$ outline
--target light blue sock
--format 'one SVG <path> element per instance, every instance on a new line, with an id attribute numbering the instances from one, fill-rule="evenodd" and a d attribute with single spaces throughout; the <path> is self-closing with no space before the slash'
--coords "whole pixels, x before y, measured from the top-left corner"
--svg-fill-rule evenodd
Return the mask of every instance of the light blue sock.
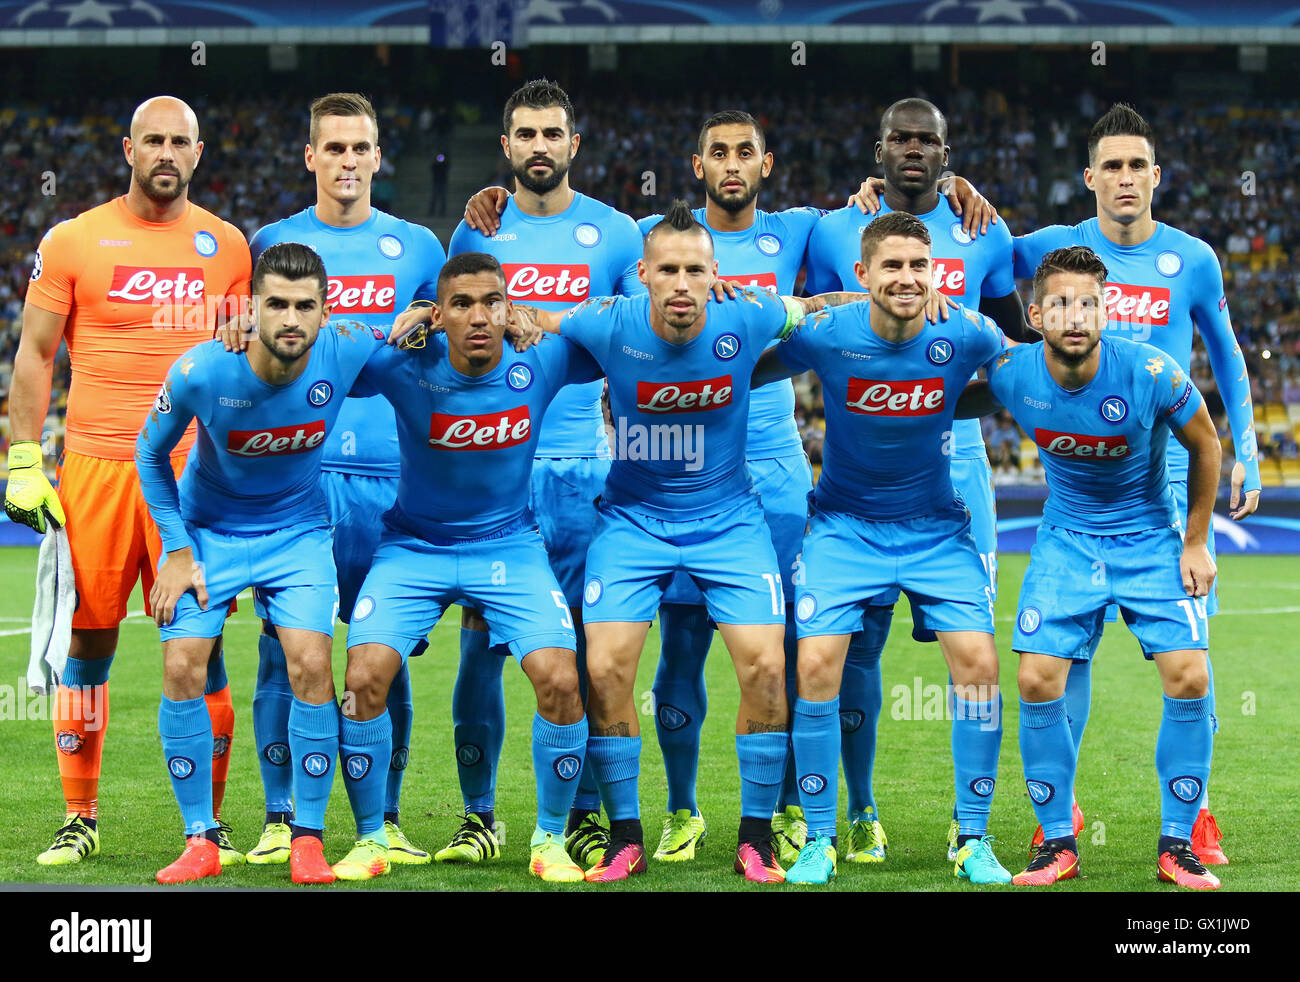
<path id="1" fill-rule="evenodd" d="M 1077 762 L 1077 756 L 1090 714 L 1091 694 L 1091 661 L 1073 661 L 1069 669 L 1064 696 L 1067 717 Z M 1069 792 L 1073 800 L 1073 788 Z"/>
<path id="2" fill-rule="evenodd" d="M 1074 781 L 1076 756 L 1070 726 L 1066 718 L 1066 697 L 1062 697 L 1052 701 L 1037 703 L 1020 702 L 1019 740 L 1026 784 L 1036 816 L 1047 840 L 1073 836 L 1072 803 L 1071 791 Z"/>
<path id="3" fill-rule="evenodd" d="M 496 775 L 505 733 L 505 706 L 502 676 L 504 660 L 498 652 L 489 648 L 489 632 L 461 629 L 460 636 L 461 655 L 452 700 L 453 730 L 459 780 L 466 813 L 494 810 Z"/>
<path id="4" fill-rule="evenodd" d="M 1190 841 L 1192 828 L 1198 813 L 1202 794 L 1209 778 L 1213 740 L 1209 696 L 1192 699 L 1177 699 L 1164 695 L 1163 700 L 1163 714 L 1157 738 L 1155 758 L 1161 793 L 1161 835 Z"/>
<path id="5" fill-rule="evenodd" d="M 212 746 L 211 720 L 205 700 L 202 696 L 188 700 L 172 701 L 163 695 L 159 708 L 158 725 L 164 756 L 187 836 L 199 835 L 218 826 L 213 815 L 211 762 Z"/>
<path id="6" fill-rule="evenodd" d="M 985 836 L 987 830 L 992 798 L 995 789 L 998 760 L 1002 734 L 1002 696 L 986 701 L 970 702 L 953 694 L 954 715 L 951 736 L 954 765 L 959 836 Z"/>
<path id="7" fill-rule="evenodd" d="M 289 715 L 294 698 L 289 681 L 284 651 L 278 639 L 262 633 L 258 641 L 259 659 L 257 681 L 252 707 L 253 725 L 267 812 L 293 812 L 291 755 L 289 745 Z"/>
<path id="8" fill-rule="evenodd" d="M 713 635 L 706 607 L 664 603 L 660 609 L 661 651 L 653 687 L 656 731 L 663 756 L 668 788 L 667 809 L 671 813 L 685 808 L 697 815 L 696 782 L 700 749 L 700 732 L 707 708 L 704 668 Z"/>
<path id="9" fill-rule="evenodd" d="M 620 820 L 639 819 L 638 781 L 641 739 L 639 735 L 635 737 L 588 737 L 587 755 L 599 786 L 607 814 L 611 821 Z"/>
<path id="10" fill-rule="evenodd" d="M 848 817 L 851 822 L 862 817 L 869 809 L 876 820 L 880 817 L 874 796 L 873 779 L 878 723 L 883 703 L 883 682 L 880 657 L 892 622 L 893 609 L 889 607 L 867 607 L 863 622 L 863 630 L 853 635 L 850 641 L 843 672 L 839 700 L 840 706 L 841 752 L 848 796 Z"/>
<path id="11" fill-rule="evenodd" d="M 576 723 L 564 725 L 550 722 L 535 713 L 532 731 L 532 751 L 537 797 L 537 826 L 544 831 L 559 835 L 564 833 L 567 816 L 572 806 L 576 786 L 575 782 L 583 768 L 588 738 L 588 724 L 585 716 Z"/>
<path id="12" fill-rule="evenodd" d="M 797 698 L 794 705 L 792 735 L 799 780 L 800 801 L 803 807 L 809 835 L 835 835 L 838 789 L 838 767 L 841 735 L 839 719 L 840 700 L 838 696 L 830 700 L 818 702 Z"/>
<path id="13" fill-rule="evenodd" d="M 573 809 L 581 811 L 599 812 L 601 805 L 601 797 L 591 764 L 584 755 L 583 767 L 579 778 L 573 804 Z M 585 708 L 587 699 L 588 685 L 585 631 L 579 622 L 576 632 L 575 658 L 579 679 L 580 697 Z"/>
<path id="14" fill-rule="evenodd" d="M 404 773 L 409 761 L 409 749 L 413 720 L 413 702 L 408 664 L 404 662 L 394 679 L 387 697 L 387 715 L 391 721 L 389 765 L 386 772 L 385 794 L 383 812 L 396 815 L 400 809 L 400 796 Z"/>
<path id="15" fill-rule="evenodd" d="M 59 679 L 59 684 L 69 688 L 102 685 L 108 681 L 110 670 L 115 654 L 102 659 L 80 659 L 69 657 L 66 662 L 64 672 Z"/>
<path id="16" fill-rule="evenodd" d="M 1208 701 L 1208 710 L 1210 715 L 1212 726 L 1212 732 L 1217 735 L 1219 727 L 1216 712 L 1216 707 L 1214 673 L 1211 661 L 1207 654 L 1206 664 L 1208 679 L 1208 685 L 1206 697 Z"/>
<path id="17" fill-rule="evenodd" d="M 782 732 L 736 735 L 735 739 L 741 786 L 741 818 L 757 818 L 769 823 L 774 811 L 789 756 L 789 734 Z"/>
<path id="18" fill-rule="evenodd" d="M 783 644 L 785 659 L 785 673 L 787 706 L 793 707 L 797 698 L 798 686 L 797 633 L 795 622 L 793 605 L 787 605 L 786 612 L 787 616 Z M 800 802 L 799 783 L 791 732 L 787 736 L 786 767 L 774 806 L 776 812 L 784 811 L 788 805 Z"/>
<path id="19" fill-rule="evenodd" d="M 216 656 L 210 659 L 207 666 L 207 678 L 205 686 L 205 694 L 215 694 L 228 686 L 228 679 L 225 667 L 224 656 L 224 650 L 217 652 Z"/>
<path id="20" fill-rule="evenodd" d="M 386 773 L 384 764 L 391 759 L 392 735 L 390 714 L 386 711 L 372 720 L 358 721 L 340 715 L 338 752 L 344 783 L 356 822 L 359 840 L 369 838 L 387 845 L 388 841 L 384 823 L 384 792 Z"/>
<path id="21" fill-rule="evenodd" d="M 292 761 L 293 797 L 297 807 L 295 825 L 304 829 L 323 830 L 326 809 L 332 788 L 335 761 L 338 755 L 340 722 L 339 706 L 332 700 L 321 705 L 312 705 L 294 697 L 289 716 L 289 744 Z"/>

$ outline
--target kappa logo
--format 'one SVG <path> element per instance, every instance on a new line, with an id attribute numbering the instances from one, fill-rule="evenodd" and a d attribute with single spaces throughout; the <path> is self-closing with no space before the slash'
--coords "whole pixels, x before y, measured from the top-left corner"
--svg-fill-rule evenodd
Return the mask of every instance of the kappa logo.
<path id="1" fill-rule="evenodd" d="M 839 714 L 840 728 L 842 733 L 853 733 L 860 729 L 865 720 L 865 713 L 859 710 L 841 710 Z"/>
<path id="2" fill-rule="evenodd" d="M 598 227 L 590 223 L 582 223 L 574 227 L 573 236 L 578 244 L 589 248 L 593 247 L 599 243 L 601 238 L 601 233 Z"/>
<path id="3" fill-rule="evenodd" d="M 1042 805 L 1046 804 L 1052 800 L 1055 794 L 1055 788 L 1049 783 L 1026 779 L 1026 785 L 1029 793 L 1033 801 L 1038 805 Z"/>
<path id="4" fill-rule="evenodd" d="M 797 619 L 801 622 L 807 622 L 816 613 L 817 605 L 815 598 L 809 594 L 805 594 L 798 601 L 796 608 L 796 613 Z"/>
<path id="5" fill-rule="evenodd" d="M 56 747 L 62 753 L 69 756 L 79 753 L 85 743 L 85 737 L 76 730 L 66 729 L 58 732 L 56 736 Z"/>
<path id="6" fill-rule="evenodd" d="M 740 340 L 735 334 L 724 334 L 717 338 L 714 345 L 714 353 L 721 360 L 729 360 L 733 358 L 739 353 L 741 346 Z"/>
<path id="7" fill-rule="evenodd" d="M 945 338 L 941 338 L 932 342 L 927 349 L 927 357 L 934 365 L 943 365 L 952 359 L 954 352 L 952 342 Z"/>
<path id="8" fill-rule="evenodd" d="M 345 758 L 345 774 L 354 781 L 362 780 L 369 771 L 373 760 L 369 755 L 362 753 L 356 753 Z"/>
<path id="9" fill-rule="evenodd" d="M 392 234 L 386 234 L 379 237 L 377 241 L 377 247 L 381 254 L 391 260 L 395 260 L 401 257 L 404 252 L 404 246 L 401 240 Z"/>
<path id="10" fill-rule="evenodd" d="M 209 258 L 215 255 L 218 250 L 218 244 L 216 238 L 210 233 L 206 231 L 198 231 L 194 237 L 194 247 L 197 253 L 205 258 Z"/>
<path id="11" fill-rule="evenodd" d="M 553 768 L 556 774 L 561 780 L 570 781 L 577 777 L 581 771 L 582 763 L 578 757 L 570 753 L 557 759 L 553 764 Z"/>
<path id="12" fill-rule="evenodd" d="M 290 754 L 288 745 L 284 743 L 271 743 L 264 748 L 263 755 L 268 762 L 276 766 L 283 766 L 288 762 Z"/>
<path id="13" fill-rule="evenodd" d="M 690 723 L 691 719 L 688 714 L 674 706 L 665 703 L 658 706 L 657 713 L 657 718 L 660 725 L 668 731 L 677 731 Z"/>
<path id="14" fill-rule="evenodd" d="M 756 241 L 756 245 L 760 252 L 768 256 L 775 256 L 782 250 L 782 241 L 775 235 L 768 233 L 759 236 Z"/>
<path id="15" fill-rule="evenodd" d="M 994 779 L 987 777 L 983 777 L 971 781 L 969 787 L 975 794 L 981 797 L 991 797 L 994 791 L 995 783 Z"/>
<path id="16" fill-rule="evenodd" d="M 230 734 L 219 734 L 214 736 L 212 756 L 214 760 L 226 757 L 229 751 L 232 738 Z"/>
<path id="17" fill-rule="evenodd" d="M 1031 635 L 1037 631 L 1041 625 L 1042 620 L 1040 611 L 1036 607 L 1030 606 L 1021 611 L 1018 622 L 1021 631 L 1027 635 Z"/>
<path id="18" fill-rule="evenodd" d="M 462 766 L 471 767 L 477 764 L 481 761 L 483 754 L 481 748 L 472 744 L 462 744 L 456 748 L 456 756 L 458 761 Z"/>
<path id="19" fill-rule="evenodd" d="M 170 757 L 167 763 L 168 768 L 173 777 L 179 780 L 183 780 L 189 778 L 193 773 L 195 769 L 194 763 L 191 759 L 180 756 Z"/>
<path id="20" fill-rule="evenodd" d="M 169 414 L 172 410 L 172 404 L 169 393 L 164 383 L 157 396 L 154 405 L 154 410 L 160 414 Z"/>
<path id="21" fill-rule="evenodd" d="M 801 777 L 799 780 L 799 786 L 802 791 L 810 795 L 818 794 L 826 788 L 827 784 L 826 778 L 819 774 L 811 773 Z"/>
<path id="22" fill-rule="evenodd" d="M 313 384 L 308 393 L 308 400 L 313 406 L 320 407 L 328 403 L 332 395 L 332 387 L 328 381 L 320 380 Z"/>
<path id="23" fill-rule="evenodd" d="M 1187 803 L 1193 803 L 1200 799 L 1203 788 L 1201 780 L 1194 776 L 1187 775 L 1173 778 L 1168 785 L 1172 793 L 1181 800 Z"/>
<path id="24" fill-rule="evenodd" d="M 586 606 L 594 606 L 600 599 L 603 593 L 603 584 L 599 578 L 594 577 L 587 583 L 584 593 L 584 602 Z"/>
<path id="25" fill-rule="evenodd" d="M 511 389 L 518 391 L 525 390 L 532 384 L 533 376 L 531 369 L 526 365 L 522 364 L 514 364 L 507 373 L 507 383 Z"/>
<path id="26" fill-rule="evenodd" d="M 328 773 L 332 763 L 330 757 L 321 753 L 310 753 L 303 758 L 302 763 L 303 770 L 310 776 L 321 777 Z"/>
<path id="27" fill-rule="evenodd" d="M 1118 396 L 1108 396 L 1100 405 L 1100 413 L 1103 419 L 1110 423 L 1115 424 L 1121 423 L 1127 416 L 1129 409 L 1125 400 Z"/>
<path id="28" fill-rule="evenodd" d="M 390 762 L 390 768 L 394 770 L 404 770 L 407 766 L 409 759 L 409 748 L 404 746 L 395 749 L 392 754 Z"/>
<path id="29" fill-rule="evenodd" d="M 353 622 L 365 620 L 374 612 L 376 605 L 374 600 L 371 596 L 367 595 L 359 598 L 354 607 L 352 618 Z"/>

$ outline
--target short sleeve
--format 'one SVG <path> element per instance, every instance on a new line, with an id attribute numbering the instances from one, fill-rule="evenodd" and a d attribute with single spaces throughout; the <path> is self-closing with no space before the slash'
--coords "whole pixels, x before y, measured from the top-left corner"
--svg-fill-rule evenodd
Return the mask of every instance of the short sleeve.
<path id="1" fill-rule="evenodd" d="M 65 315 L 71 311 L 75 300 L 76 271 L 83 267 L 82 252 L 73 221 L 60 223 L 49 230 L 38 245 L 27 293 L 27 300 L 44 310 Z"/>
<path id="2" fill-rule="evenodd" d="M 983 237 L 982 246 L 989 254 L 989 262 L 988 271 L 981 285 L 980 294 L 984 297 L 1003 297 L 1015 292 L 1014 259 L 1014 247 L 1012 234 L 1003 220 L 990 226 L 987 235 Z"/>

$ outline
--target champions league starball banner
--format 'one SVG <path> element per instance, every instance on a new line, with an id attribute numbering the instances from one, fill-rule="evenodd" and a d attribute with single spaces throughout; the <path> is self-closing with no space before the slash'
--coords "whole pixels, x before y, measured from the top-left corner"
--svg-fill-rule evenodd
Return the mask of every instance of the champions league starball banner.
<path id="1" fill-rule="evenodd" d="M 799 0 L 712 0 L 708 3 L 671 0 L 413 0 L 360 4 L 347 0 L 277 0 L 273 3 L 244 0 L 192 0 L 183 3 L 152 0 L 16 0 L 0 3 L 0 30 L 214 27 L 281 28 L 430 27 L 432 43 L 456 46 L 488 43 L 537 27 L 738 26 L 890 25 L 894 26 L 1067 27 L 1157 26 L 1172 27 L 1300 27 L 1300 4 L 1293 0 L 1259 0 L 1233 4 L 1215 0 L 975 0 Z"/>

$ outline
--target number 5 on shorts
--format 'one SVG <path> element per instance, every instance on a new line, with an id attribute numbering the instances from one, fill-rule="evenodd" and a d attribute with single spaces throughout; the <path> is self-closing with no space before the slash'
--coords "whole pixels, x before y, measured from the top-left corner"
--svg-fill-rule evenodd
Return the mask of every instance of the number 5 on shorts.
<path id="1" fill-rule="evenodd" d="M 551 594 L 555 603 L 562 610 L 562 626 L 566 629 L 573 629 L 573 622 L 570 610 L 565 597 L 561 591 L 553 590 Z"/>

